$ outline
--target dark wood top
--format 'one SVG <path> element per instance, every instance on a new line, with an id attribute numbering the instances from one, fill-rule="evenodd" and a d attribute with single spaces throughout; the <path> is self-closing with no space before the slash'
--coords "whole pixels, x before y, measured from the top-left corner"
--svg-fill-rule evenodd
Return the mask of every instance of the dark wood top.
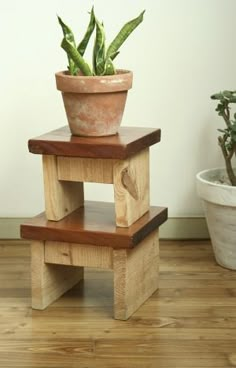
<path id="1" fill-rule="evenodd" d="M 132 248 L 144 239 L 150 233 L 161 225 L 167 218 L 167 209 L 162 207 L 151 207 L 149 211 L 131 226 L 127 228 L 116 227 L 115 220 L 115 211 L 113 203 L 85 201 L 85 206 L 75 211 L 58 222 L 48 221 L 43 213 L 30 220 L 21 226 L 21 237 L 25 239 L 36 240 L 42 240 L 66 242 L 107 246 L 118 249 L 121 248 Z"/>
<path id="2" fill-rule="evenodd" d="M 66 126 L 50 132 L 33 139 L 30 139 L 28 143 L 30 153 L 41 154 L 82 157 L 99 158 L 105 158 L 124 159 L 160 141 L 161 132 L 160 129 L 148 128 L 121 127 L 118 134 L 112 136 L 102 137 L 80 137 L 71 135 L 71 133 L 68 126 Z"/>

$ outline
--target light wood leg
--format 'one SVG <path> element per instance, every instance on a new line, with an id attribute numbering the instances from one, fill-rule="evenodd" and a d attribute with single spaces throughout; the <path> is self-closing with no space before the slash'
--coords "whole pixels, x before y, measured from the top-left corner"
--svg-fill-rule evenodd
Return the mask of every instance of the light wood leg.
<path id="1" fill-rule="evenodd" d="M 31 244 L 31 266 L 32 288 L 32 309 L 38 309 L 43 310 L 50 304 L 57 299 L 68 290 L 78 283 L 83 277 L 83 267 L 77 267 L 58 265 L 45 264 L 45 247 L 44 242 L 36 241 Z"/>
<path id="2" fill-rule="evenodd" d="M 131 250 L 114 250 L 113 257 L 114 281 L 114 319 L 126 320 L 158 289 L 159 269 L 159 251 L 158 230 L 156 230 L 149 235 L 135 248 Z"/>
<path id="3" fill-rule="evenodd" d="M 43 155 L 43 163 L 44 183 L 45 205 L 46 215 L 48 220 L 58 221 L 78 208 L 82 206 L 84 202 L 83 183 L 79 182 L 59 181 L 58 176 L 57 157 L 52 155 Z"/>
<path id="4" fill-rule="evenodd" d="M 124 227 L 128 227 L 141 217 L 145 213 L 149 210 L 149 150 L 148 148 L 126 160 L 118 160 L 114 165 L 114 173 L 113 171 L 114 179 L 114 196 L 115 200 L 116 222 L 117 226 Z"/>

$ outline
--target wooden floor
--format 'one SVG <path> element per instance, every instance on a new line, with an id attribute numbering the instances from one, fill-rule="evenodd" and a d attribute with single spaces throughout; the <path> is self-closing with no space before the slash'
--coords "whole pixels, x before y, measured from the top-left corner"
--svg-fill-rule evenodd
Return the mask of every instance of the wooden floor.
<path id="1" fill-rule="evenodd" d="M 131 368 L 159 368 L 212 367 L 219 368 L 236 367 L 236 273 L 222 268 L 215 263 L 210 243 L 206 241 L 161 242 L 161 259 L 160 288 L 127 322 L 112 320 L 113 289 L 112 284 L 112 273 L 87 269 L 84 283 L 78 285 L 45 311 L 32 311 L 30 305 L 30 254 L 28 244 L 21 242 L 8 242 L 0 241 L 0 367 L 49 368 L 88 368 L 92 367 Z"/>

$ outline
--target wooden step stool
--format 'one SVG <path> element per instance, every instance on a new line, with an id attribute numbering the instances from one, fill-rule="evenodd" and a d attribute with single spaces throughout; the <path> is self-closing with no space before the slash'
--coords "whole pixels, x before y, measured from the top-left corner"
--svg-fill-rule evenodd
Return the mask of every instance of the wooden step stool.
<path id="1" fill-rule="evenodd" d="M 32 241 L 32 308 L 43 309 L 80 281 L 83 277 L 83 267 L 96 267 L 114 270 L 114 318 L 125 320 L 158 288 L 158 228 L 167 218 L 167 208 L 149 207 L 149 146 L 160 141 L 160 130 L 141 128 L 121 128 L 118 135 L 100 138 L 72 137 L 68 128 L 64 127 L 29 141 L 29 152 L 43 155 L 44 190 L 45 194 L 45 212 L 21 226 L 21 237 Z M 84 202 L 83 182 L 109 183 L 114 185 L 114 204 L 99 202 Z"/>

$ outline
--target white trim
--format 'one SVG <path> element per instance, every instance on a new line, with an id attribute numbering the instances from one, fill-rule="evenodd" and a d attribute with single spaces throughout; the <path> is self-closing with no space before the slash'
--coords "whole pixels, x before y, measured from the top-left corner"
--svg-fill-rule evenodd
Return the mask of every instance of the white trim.
<path id="1" fill-rule="evenodd" d="M 160 238 L 163 239 L 208 239 L 209 237 L 205 218 L 200 218 L 169 218 L 167 222 L 163 224 L 160 228 Z M 0 218 L 0 239 L 20 239 L 20 224 L 27 220 L 26 218 Z"/>
<path id="2" fill-rule="evenodd" d="M 20 239 L 20 224 L 27 220 L 26 218 L 0 218 L 0 239 Z"/>
<path id="3" fill-rule="evenodd" d="M 209 239 L 209 234 L 205 218 L 196 217 L 186 218 L 182 218 L 169 218 L 160 228 L 160 238 L 163 239 Z"/>

